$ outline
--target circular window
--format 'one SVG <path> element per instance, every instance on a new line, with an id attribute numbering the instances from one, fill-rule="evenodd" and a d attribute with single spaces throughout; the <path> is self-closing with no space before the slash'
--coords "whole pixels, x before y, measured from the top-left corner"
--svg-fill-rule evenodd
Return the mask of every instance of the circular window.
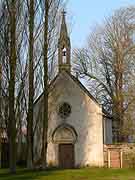
<path id="1" fill-rule="evenodd" d="M 71 107 L 68 103 L 64 102 L 64 103 L 60 105 L 59 110 L 59 112 L 58 112 L 61 118 L 67 118 L 71 113 Z"/>

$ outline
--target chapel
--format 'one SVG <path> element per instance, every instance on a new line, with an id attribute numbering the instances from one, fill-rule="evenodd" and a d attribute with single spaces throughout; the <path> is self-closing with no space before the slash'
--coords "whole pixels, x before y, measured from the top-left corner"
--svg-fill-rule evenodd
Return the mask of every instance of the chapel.
<path id="1" fill-rule="evenodd" d="M 70 38 L 67 29 L 65 13 L 63 11 L 62 15 L 61 22 L 60 34 L 58 42 L 58 72 L 56 76 L 52 81 L 49 88 L 49 100 L 48 104 L 49 108 L 48 135 L 47 161 L 48 166 L 52 166 L 64 168 L 68 168 L 90 166 L 96 166 L 100 167 L 104 165 L 103 150 L 103 145 L 107 135 L 105 134 L 103 116 L 102 108 L 96 100 L 79 80 L 78 78 L 74 76 L 71 72 L 71 47 Z M 40 122 L 37 127 L 34 138 L 34 153 L 35 161 L 37 161 L 40 156 L 41 152 L 41 147 L 42 139 L 41 134 L 42 128 L 43 98 L 43 94 L 36 100 L 34 106 L 34 122 Z M 108 133 L 112 131 L 109 129 Z"/>

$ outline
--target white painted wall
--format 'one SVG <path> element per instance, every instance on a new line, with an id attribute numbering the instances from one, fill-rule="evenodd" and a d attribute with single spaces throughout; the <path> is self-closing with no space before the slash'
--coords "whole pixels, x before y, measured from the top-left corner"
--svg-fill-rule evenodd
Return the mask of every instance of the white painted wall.
<path id="1" fill-rule="evenodd" d="M 62 123 L 66 123 L 72 126 L 76 131 L 78 135 L 77 143 L 76 141 L 75 146 L 75 166 L 87 166 L 85 165 L 93 166 L 103 166 L 103 130 L 102 123 L 103 125 L 102 118 L 102 108 L 87 95 L 71 78 L 67 73 L 61 73 L 57 79 L 54 83 L 49 96 L 49 108 L 48 141 L 48 156 L 47 154 L 48 163 L 52 165 L 58 165 L 58 145 L 52 143 L 52 134 L 57 127 Z M 61 119 L 57 113 L 59 105 L 63 102 L 68 102 L 72 108 L 72 112 L 70 116 L 65 120 Z M 41 148 L 37 143 L 40 143 L 40 132 L 38 136 L 39 137 L 35 137 L 36 142 L 35 147 Z M 35 114 L 37 114 L 38 109 L 40 101 L 35 107 Z"/>

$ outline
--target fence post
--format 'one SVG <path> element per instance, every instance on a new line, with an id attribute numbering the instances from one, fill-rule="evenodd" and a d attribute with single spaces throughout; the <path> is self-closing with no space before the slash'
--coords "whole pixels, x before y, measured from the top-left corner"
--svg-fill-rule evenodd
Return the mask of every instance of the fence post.
<path id="1" fill-rule="evenodd" d="M 108 152 L 108 167 L 110 168 L 111 167 L 110 160 L 110 152 L 111 154 L 110 150 L 106 151 Z"/>
<path id="2" fill-rule="evenodd" d="M 120 168 L 124 167 L 123 166 L 123 153 L 124 152 L 120 151 Z"/>

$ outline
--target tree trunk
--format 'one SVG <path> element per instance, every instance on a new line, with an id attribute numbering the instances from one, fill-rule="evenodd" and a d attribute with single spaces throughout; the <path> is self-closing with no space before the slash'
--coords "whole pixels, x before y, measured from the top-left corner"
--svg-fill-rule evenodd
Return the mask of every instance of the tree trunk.
<path id="1" fill-rule="evenodd" d="M 0 62 L 0 130 L 1 132 L 2 122 L 2 66 Z M 1 135 L 0 133 L 0 137 L 1 139 Z"/>
<path id="2" fill-rule="evenodd" d="M 2 131 L 2 67 L 0 62 L 0 153 L 1 151 L 1 145 Z M 0 154 L 0 169 L 1 167 L 1 152 Z"/>
<path id="3" fill-rule="evenodd" d="M 10 44 L 10 55 L 9 60 L 10 72 L 9 89 L 9 125 L 10 129 L 9 136 L 9 148 L 10 154 L 9 152 L 10 169 L 11 173 L 15 173 L 16 171 L 16 127 L 15 112 L 14 108 L 15 104 L 15 82 L 16 64 L 16 1 L 14 0 L 12 0 L 11 4 L 10 17 L 10 35 L 11 39 Z"/>
<path id="4" fill-rule="evenodd" d="M 46 168 L 46 165 L 47 161 L 46 163 L 47 157 L 46 159 L 47 153 L 47 138 L 48 122 L 48 15 L 49 17 L 48 13 L 49 9 L 48 2 L 48 0 L 45 0 L 45 14 L 44 31 L 44 45 L 43 49 L 44 59 L 44 101 L 43 105 L 44 104 L 43 121 L 43 126 L 42 143 L 42 150 L 41 154 L 42 160 L 42 167 L 45 168 Z"/>
<path id="5" fill-rule="evenodd" d="M 114 103 L 114 111 L 115 123 L 115 127 L 114 127 L 116 132 L 115 133 L 116 137 L 115 141 L 117 142 L 121 142 L 123 139 L 122 133 L 123 119 L 123 61 L 122 50 L 121 46 L 119 46 L 119 50 L 116 54 L 116 67 L 115 71 L 116 83 L 115 81 L 116 86 L 115 90 L 116 94 L 116 97 Z"/>
<path id="6" fill-rule="evenodd" d="M 33 61 L 34 41 L 34 0 L 30 0 L 29 11 L 29 96 L 28 109 L 27 126 L 27 149 L 28 147 L 27 156 L 27 165 L 28 169 L 32 169 L 33 167 L 33 106 L 34 88 L 34 76 Z"/>

